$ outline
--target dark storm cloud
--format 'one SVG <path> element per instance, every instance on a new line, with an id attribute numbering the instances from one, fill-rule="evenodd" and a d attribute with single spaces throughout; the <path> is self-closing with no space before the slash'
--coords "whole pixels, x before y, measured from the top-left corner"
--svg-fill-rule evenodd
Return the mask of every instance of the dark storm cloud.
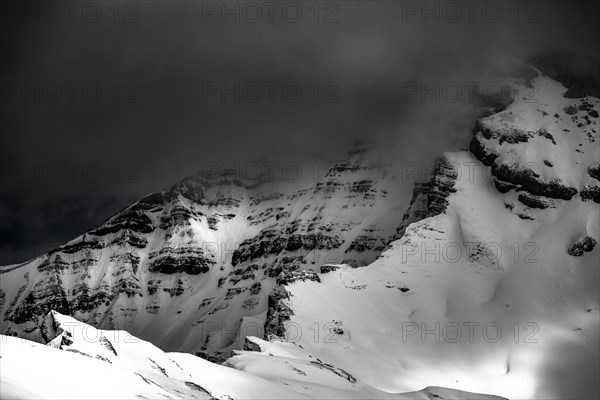
<path id="1" fill-rule="evenodd" d="M 483 4 L 470 16 L 464 2 L 456 2 L 464 15 L 454 23 L 452 11 L 444 8 L 444 2 L 428 2 L 435 12 L 422 14 L 424 2 L 352 1 L 321 3 L 317 17 L 308 2 L 280 2 L 269 22 L 268 8 L 258 1 L 263 18 L 253 24 L 254 14 L 242 3 L 226 2 L 228 8 L 240 7 L 240 14 L 220 14 L 223 2 L 134 2 L 120 4 L 117 15 L 112 2 L 79 2 L 72 13 L 59 1 L 60 19 L 37 3 L 4 3 L 2 13 L 2 111 L 0 153 L 3 165 L 2 194 L 2 251 L 6 262 L 23 261 L 22 249 L 43 248 L 72 238 L 145 193 L 158 190 L 200 167 L 201 162 L 266 159 L 277 160 L 316 158 L 328 161 L 339 157 L 356 138 L 368 137 L 395 143 L 397 158 L 429 159 L 446 150 L 464 146 L 469 137 L 470 108 L 462 102 L 421 102 L 417 96 L 405 99 L 406 82 L 485 82 L 493 66 L 507 56 L 524 58 L 557 47 L 597 56 L 598 7 L 592 3 L 530 2 L 512 9 L 508 2 L 486 2 L 501 7 L 504 14 L 497 22 L 482 14 Z M 292 7 L 285 18 L 280 12 L 288 4 L 302 8 L 302 17 L 295 23 Z M 240 84 L 239 103 L 232 94 L 219 95 L 221 87 L 231 89 Z M 283 89 L 302 88 L 302 95 L 295 102 L 294 92 L 284 93 Z M 39 103 L 31 92 L 42 92 Z M 57 165 L 65 170 L 56 178 Z M 100 7 L 101 19 L 94 13 Z M 256 99 L 256 87 L 262 91 Z"/>
<path id="2" fill-rule="evenodd" d="M 85 231 L 99 222 L 99 216 L 105 215 L 109 210 L 116 210 L 122 206 L 123 199 L 110 196 L 91 196 L 87 193 L 64 194 L 57 196 L 32 197 L 26 198 L 19 196 L 15 198 L 9 195 L 3 195 L 0 199 L 0 217 L 2 221 L 0 228 L 0 263 L 4 265 L 33 258 L 56 247 L 65 241 Z"/>

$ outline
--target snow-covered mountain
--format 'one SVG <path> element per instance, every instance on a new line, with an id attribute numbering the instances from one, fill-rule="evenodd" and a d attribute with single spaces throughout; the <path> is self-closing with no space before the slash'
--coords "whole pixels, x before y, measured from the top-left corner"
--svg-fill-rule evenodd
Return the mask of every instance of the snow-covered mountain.
<path id="1" fill-rule="evenodd" d="M 391 241 L 410 198 L 410 182 L 400 185 L 394 183 L 393 167 L 383 163 L 364 147 L 358 146 L 343 160 L 331 166 L 322 179 L 311 179 L 312 175 L 296 184 L 257 179 L 250 181 L 236 171 L 225 170 L 213 173 L 189 176 L 167 190 L 147 196 L 83 235 L 44 255 L 24 264 L 3 269 L 0 287 L 2 332 L 41 341 L 44 337 L 37 327 L 50 310 L 56 310 L 97 327 L 107 329 L 126 329 L 166 350 L 231 355 L 230 349 L 242 348 L 246 331 L 261 337 L 266 316 L 268 295 L 275 286 L 291 279 L 291 273 L 311 267 L 318 270 L 322 264 L 344 262 L 359 266 L 371 263 Z M 287 193 L 274 191 L 282 187 Z"/>
<path id="2" fill-rule="evenodd" d="M 443 154 L 430 181 L 416 186 L 411 199 L 396 165 L 379 162 L 376 152 L 360 147 L 331 168 L 323 180 L 287 186 L 278 194 L 269 183 L 247 182 L 226 171 L 212 176 L 193 175 L 162 192 L 148 196 L 78 238 L 35 260 L 0 270 L 0 318 L 2 330 L 2 386 L 23 397 L 25 366 L 19 366 L 19 351 L 44 365 L 62 357 L 73 366 L 112 373 L 132 382 L 105 394 L 115 397 L 213 396 L 219 398 L 289 397 L 396 398 L 467 398 L 468 394 L 439 389 L 418 390 L 431 385 L 514 398 L 598 397 L 599 322 L 600 152 L 598 137 L 600 100 L 594 97 L 571 98 L 564 86 L 537 71 L 524 82 L 536 92 L 535 99 L 521 98 L 476 122 L 469 151 Z M 119 348 L 117 328 L 151 343 Z M 108 340 L 80 341 L 82 327 Z M 225 365 L 218 365 L 189 354 L 165 353 L 152 345 L 168 351 L 190 352 Z M 37 345 L 9 336 L 20 336 L 52 345 Z"/>
<path id="3" fill-rule="evenodd" d="M 193 355 L 184 353 L 166 353 L 150 343 L 139 339 L 124 331 L 112 331 L 98 330 L 71 317 L 51 311 L 44 320 L 41 326 L 47 336 L 53 338 L 46 346 L 14 337 L 0 336 L 0 380 L 3 398 L 110 399 L 280 399 L 329 398 L 380 399 L 499 399 L 495 397 L 432 387 L 413 393 L 394 394 L 380 391 L 358 381 L 344 371 L 326 363 L 294 345 L 278 342 L 269 343 L 256 338 L 252 338 L 261 349 L 257 351 L 243 351 L 229 360 L 226 365 L 215 364 Z"/>
<path id="4" fill-rule="evenodd" d="M 410 390 L 432 384 L 500 395 L 512 398 L 598 398 L 599 322 L 599 269 L 600 209 L 598 119 L 599 99 L 589 97 L 576 99 L 562 97 L 567 89 L 546 76 L 533 79 L 540 102 L 514 102 L 505 110 L 477 121 L 469 152 L 445 153 L 432 181 L 418 187 L 401 229 L 402 235 L 380 258 L 366 268 L 328 268 L 318 281 L 296 282 L 277 295 L 275 309 L 286 312 L 276 316 L 288 338 L 306 350 L 313 352 L 373 387 L 388 391 Z"/>

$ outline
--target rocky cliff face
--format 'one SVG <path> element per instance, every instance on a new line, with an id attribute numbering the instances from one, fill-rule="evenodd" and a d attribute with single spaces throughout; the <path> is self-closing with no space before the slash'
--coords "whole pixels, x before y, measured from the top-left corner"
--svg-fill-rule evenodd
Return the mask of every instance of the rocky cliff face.
<path id="1" fill-rule="evenodd" d="M 600 389 L 597 381 L 599 326 L 598 276 L 599 272 L 600 208 L 594 197 L 599 189 L 598 171 L 600 99 L 592 97 L 577 98 L 559 83 L 540 74 L 530 81 L 539 94 L 536 102 L 516 100 L 506 108 L 475 123 L 470 150 L 443 155 L 430 182 L 418 185 L 395 240 L 367 269 L 339 265 L 323 265 L 318 280 L 296 280 L 272 295 L 267 320 L 273 335 L 309 352 L 319 352 L 323 361 L 339 367 L 358 380 L 389 391 L 411 390 L 431 384 L 495 394 L 511 398 L 596 398 Z"/>
<path id="2" fill-rule="evenodd" d="M 415 185 L 409 207 L 404 214 L 400 225 L 397 230 L 394 240 L 400 239 L 404 234 L 407 228 L 410 224 L 445 212 L 448 205 L 447 197 L 456 191 L 454 185 L 458 177 L 458 166 L 454 165 L 443 155 L 437 163 L 431 180 L 425 183 L 419 183 Z"/>
<path id="3" fill-rule="evenodd" d="M 574 98 L 552 96 L 548 92 L 561 93 L 560 84 L 548 79 L 542 79 L 537 82 L 541 85 L 538 99 L 535 106 L 529 107 L 519 104 L 521 112 L 516 111 L 515 107 L 477 121 L 474 127 L 474 135 L 470 145 L 470 152 L 485 165 L 491 167 L 490 171 L 496 188 L 503 193 L 514 191 L 518 193 L 517 201 L 529 208 L 541 208 L 556 207 L 557 202 L 571 200 L 576 196 L 585 201 L 593 201 L 598 203 L 599 181 L 596 173 L 598 164 L 597 145 L 599 124 L 598 113 L 598 99 L 593 97 Z M 548 101 L 546 96 L 554 97 L 552 102 Z M 537 151 L 532 151 L 532 146 L 538 147 Z"/>
<path id="4" fill-rule="evenodd" d="M 1 270 L 0 290 L 2 290 L 1 331 L 40 340 L 40 324 L 49 310 L 56 310 L 103 329 L 125 329 L 166 349 L 229 354 L 230 349 L 241 348 L 244 340 L 237 337 L 247 323 L 264 327 L 270 291 L 294 279 L 307 268 L 317 271 L 325 263 L 346 263 L 361 267 L 375 260 L 389 242 L 400 222 L 398 210 L 404 208 L 407 200 L 400 186 L 394 184 L 390 166 L 383 164 L 364 148 L 358 148 L 341 161 L 332 165 L 321 179 L 279 191 L 278 183 L 262 179 L 248 180 L 231 170 L 189 176 L 166 190 L 147 196 L 81 236 L 48 253 L 15 268 Z"/>

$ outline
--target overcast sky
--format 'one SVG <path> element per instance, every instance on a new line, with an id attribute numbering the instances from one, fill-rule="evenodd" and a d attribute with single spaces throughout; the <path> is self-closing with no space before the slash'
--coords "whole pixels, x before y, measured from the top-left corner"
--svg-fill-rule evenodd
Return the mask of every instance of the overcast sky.
<path id="1" fill-rule="evenodd" d="M 417 96 L 406 97 L 407 83 L 447 83 L 486 82 L 494 66 L 505 57 L 525 58 L 557 47 L 597 57 L 599 8 L 593 2 L 527 2 L 489 2 L 470 8 L 462 1 L 449 8 L 442 2 L 428 2 L 430 12 L 422 13 L 423 2 L 361 1 L 321 2 L 316 13 L 313 1 L 275 2 L 273 9 L 261 2 L 248 6 L 231 0 L 226 11 L 222 2 L 134 1 L 115 7 L 111 1 L 77 3 L 72 7 L 56 2 L 53 8 L 35 3 L 2 4 L 1 111 L 0 263 L 5 264 L 26 260 L 85 231 L 138 198 L 169 185 L 209 161 L 227 162 L 260 160 L 279 161 L 302 159 L 334 160 L 342 155 L 355 139 L 366 137 L 395 144 L 399 157 L 433 158 L 444 150 L 458 149 L 469 141 L 471 117 L 467 109 L 444 101 L 422 103 Z M 466 126 L 449 136 L 448 123 Z"/>

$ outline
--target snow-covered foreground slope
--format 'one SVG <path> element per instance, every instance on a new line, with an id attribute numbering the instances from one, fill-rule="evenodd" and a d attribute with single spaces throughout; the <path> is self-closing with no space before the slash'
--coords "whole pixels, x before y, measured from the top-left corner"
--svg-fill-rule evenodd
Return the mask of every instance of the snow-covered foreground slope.
<path id="1" fill-rule="evenodd" d="M 0 392 L 3 399 L 22 399 L 43 398 L 48 399 L 85 398 L 108 399 L 269 399 L 338 398 L 374 399 L 378 398 L 401 399 L 492 399 L 496 397 L 479 395 L 440 388 L 430 388 L 414 393 L 397 394 L 382 392 L 349 377 L 341 371 L 320 362 L 297 347 L 286 343 L 269 343 L 255 340 L 265 346 L 264 352 L 246 352 L 234 358 L 230 367 L 214 364 L 196 356 L 183 353 L 165 353 L 153 345 L 137 338 L 124 331 L 99 330 L 67 316 L 52 311 L 46 318 L 42 327 L 51 339 L 47 346 L 14 337 L 0 336 Z"/>
<path id="2" fill-rule="evenodd" d="M 599 398 L 599 251 L 596 243 L 600 240 L 598 98 L 567 99 L 562 96 L 566 89 L 551 79 L 540 77 L 532 81 L 538 90 L 538 103 L 515 102 L 504 111 L 478 121 L 471 152 L 445 153 L 431 185 L 418 189 L 406 218 L 431 216 L 403 227 L 404 235 L 367 268 L 330 267 L 316 280 L 296 281 L 274 297 L 273 318 L 282 325 L 281 334 L 295 344 L 346 371 L 365 383 L 385 391 L 413 390 L 431 384 L 516 398 Z"/>

